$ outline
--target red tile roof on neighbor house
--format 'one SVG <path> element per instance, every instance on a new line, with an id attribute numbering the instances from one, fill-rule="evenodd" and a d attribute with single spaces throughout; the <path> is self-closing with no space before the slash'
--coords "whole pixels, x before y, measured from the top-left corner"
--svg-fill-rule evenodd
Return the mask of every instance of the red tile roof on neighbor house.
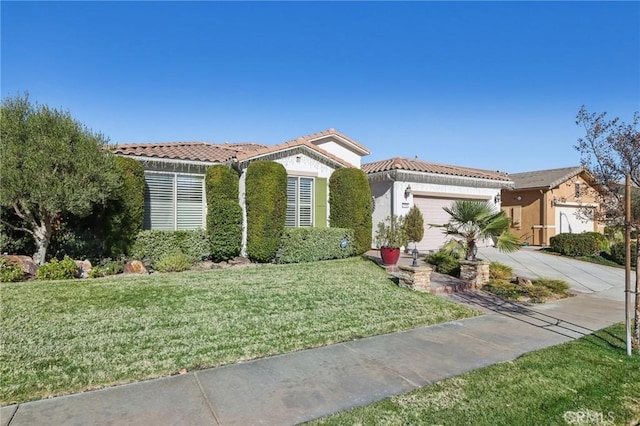
<path id="1" fill-rule="evenodd" d="M 153 143 L 117 145 L 114 150 L 115 154 L 155 158 L 196 161 L 219 163 L 223 163 L 233 158 L 240 152 L 247 150 L 254 150 L 265 146 L 253 143 L 240 144 L 242 143 L 230 144 L 212 144 L 204 142 L 174 142 L 172 143 Z"/>
<path id="2" fill-rule="evenodd" d="M 211 144 L 204 142 L 143 143 L 139 144 L 129 144 L 117 145 L 114 149 L 115 154 L 168 159 L 223 163 L 235 158 L 241 161 L 300 146 L 305 146 L 347 167 L 352 166 L 344 160 L 311 143 L 328 136 L 336 136 L 363 154 L 371 153 L 367 148 L 334 129 L 328 130 L 301 137 L 275 146 L 270 146 L 254 143 Z"/>
<path id="3" fill-rule="evenodd" d="M 505 173 L 493 171 L 440 164 L 418 160 L 412 160 L 404 158 L 396 157 L 394 158 L 363 164 L 361 169 L 368 174 L 396 170 L 401 170 L 434 174 L 455 176 L 484 179 L 503 181 L 510 181 L 509 176 Z"/>

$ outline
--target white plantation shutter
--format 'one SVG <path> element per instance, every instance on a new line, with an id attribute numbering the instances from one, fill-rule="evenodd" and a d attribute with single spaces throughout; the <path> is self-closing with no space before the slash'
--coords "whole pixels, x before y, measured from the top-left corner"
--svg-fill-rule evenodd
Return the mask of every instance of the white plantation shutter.
<path id="1" fill-rule="evenodd" d="M 312 202 L 313 186 L 313 178 L 299 178 L 299 219 L 298 226 L 303 227 L 309 227 L 313 226 L 313 220 L 312 216 L 313 206 Z"/>
<path id="2" fill-rule="evenodd" d="M 145 177 L 145 196 L 144 229 L 165 230 L 188 229 L 199 229 L 204 227 L 205 210 L 204 195 L 204 176 L 190 175 L 179 175 L 171 173 L 158 173 L 146 172 Z"/>
<path id="3" fill-rule="evenodd" d="M 176 193 L 177 197 L 176 207 L 177 215 L 176 229 L 182 230 L 185 229 L 198 229 L 203 228 L 203 195 L 204 181 L 202 176 L 177 175 Z"/>
<path id="4" fill-rule="evenodd" d="M 287 184 L 287 206 L 285 227 L 309 227 L 313 226 L 313 178 L 297 177 L 288 177 Z"/>
<path id="5" fill-rule="evenodd" d="M 296 219 L 296 211 L 297 189 L 297 178 L 293 177 L 287 177 L 287 205 L 285 225 L 287 227 L 296 227 L 297 222 Z"/>
<path id="6" fill-rule="evenodd" d="M 167 174 L 145 173 L 145 192 L 144 229 L 170 230 L 174 230 L 174 204 L 173 200 L 174 188 L 174 179 L 173 175 Z"/>

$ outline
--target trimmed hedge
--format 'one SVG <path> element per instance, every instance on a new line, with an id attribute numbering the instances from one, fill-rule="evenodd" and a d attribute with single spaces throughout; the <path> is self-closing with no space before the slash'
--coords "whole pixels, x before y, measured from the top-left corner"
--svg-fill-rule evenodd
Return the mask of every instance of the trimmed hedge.
<path id="1" fill-rule="evenodd" d="M 115 164 L 121 178 L 122 185 L 113 200 L 108 203 L 105 213 L 105 248 L 109 255 L 113 257 L 129 254 L 137 234 L 142 230 L 144 213 L 144 195 L 145 185 L 144 168 L 140 162 L 131 158 L 115 156 Z"/>
<path id="2" fill-rule="evenodd" d="M 610 255 L 612 260 L 621 265 L 625 265 L 625 242 L 615 243 L 616 244 L 611 245 L 610 250 Z M 631 241 L 631 263 L 632 267 L 636 267 L 637 263 L 637 257 L 638 249 L 636 241 Z"/>
<path id="3" fill-rule="evenodd" d="M 287 201 L 286 197 L 287 185 L 287 174 L 285 168 L 279 163 L 267 161 L 254 161 L 248 167 L 246 173 L 246 195 L 247 233 L 247 255 L 251 260 L 259 262 L 272 262 L 280 245 L 285 226 Z"/>
<path id="4" fill-rule="evenodd" d="M 460 273 L 460 260 L 454 255 L 441 250 L 433 253 L 426 256 L 425 260 L 428 263 L 435 266 L 435 271 L 442 274 L 450 275 L 455 277 L 459 277 Z"/>
<path id="5" fill-rule="evenodd" d="M 330 226 L 337 228 L 350 228 L 354 230 L 354 238 L 355 254 L 359 255 L 364 253 L 372 247 L 372 200 L 370 187 L 366 175 L 362 170 L 354 168 L 345 168 L 334 171 L 330 178 L 329 184 L 330 192 L 329 198 L 330 206 Z"/>
<path id="6" fill-rule="evenodd" d="M 189 261 L 192 263 L 209 257 L 209 252 L 210 244 L 206 230 L 184 230 L 174 231 L 146 230 L 138 233 L 136 240 L 132 248 L 132 256 L 137 259 L 141 260 L 146 259 L 153 265 L 166 255 L 178 253 L 183 253 Z"/>
<path id="7" fill-rule="evenodd" d="M 599 254 L 599 239 L 593 235 L 595 234 L 599 235 L 601 234 L 591 232 L 578 234 L 570 233 L 565 233 L 559 234 L 550 238 L 550 247 L 552 251 L 568 256 L 576 257 L 581 256 L 590 256 Z"/>
<path id="8" fill-rule="evenodd" d="M 354 255 L 354 233 L 352 229 L 340 228 L 289 228 L 284 231 L 281 246 L 277 253 L 276 260 L 277 263 L 297 263 L 310 262 L 324 260 L 348 258 Z M 344 237 L 347 241 L 347 246 L 343 248 L 341 245 Z"/>
<path id="9" fill-rule="evenodd" d="M 221 261 L 230 259 L 239 255 L 241 251 L 242 239 L 242 209 L 238 202 L 239 196 L 239 175 L 229 167 L 222 165 L 208 167 L 205 180 L 208 210 L 207 217 L 207 230 L 210 241 L 210 253 L 213 261 Z"/>

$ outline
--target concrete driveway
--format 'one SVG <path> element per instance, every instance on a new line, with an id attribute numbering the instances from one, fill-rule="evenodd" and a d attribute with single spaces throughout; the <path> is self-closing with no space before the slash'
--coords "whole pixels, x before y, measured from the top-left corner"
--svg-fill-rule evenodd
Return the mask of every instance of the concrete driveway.
<path id="1" fill-rule="evenodd" d="M 549 278 L 565 280 L 573 291 L 577 293 L 593 294 L 597 296 L 620 301 L 624 301 L 624 269 L 600 265 L 545 253 L 536 247 L 524 247 L 515 253 L 502 253 L 492 247 L 483 247 L 478 250 L 477 257 L 484 260 L 498 262 L 512 267 L 514 274 L 532 279 L 539 278 Z M 632 273 L 632 284 L 635 279 L 634 273 Z"/>

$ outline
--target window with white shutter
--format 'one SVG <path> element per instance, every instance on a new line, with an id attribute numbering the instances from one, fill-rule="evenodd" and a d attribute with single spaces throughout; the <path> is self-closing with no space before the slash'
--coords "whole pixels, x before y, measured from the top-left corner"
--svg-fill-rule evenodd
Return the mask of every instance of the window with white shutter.
<path id="1" fill-rule="evenodd" d="M 287 182 L 287 206 L 285 227 L 313 227 L 313 186 L 314 178 L 289 176 Z"/>
<path id="2" fill-rule="evenodd" d="M 196 175 L 185 175 L 170 173 L 145 172 L 145 200 L 144 229 L 165 230 L 188 229 L 199 229 L 204 227 L 205 210 L 204 185 L 204 177 Z"/>

